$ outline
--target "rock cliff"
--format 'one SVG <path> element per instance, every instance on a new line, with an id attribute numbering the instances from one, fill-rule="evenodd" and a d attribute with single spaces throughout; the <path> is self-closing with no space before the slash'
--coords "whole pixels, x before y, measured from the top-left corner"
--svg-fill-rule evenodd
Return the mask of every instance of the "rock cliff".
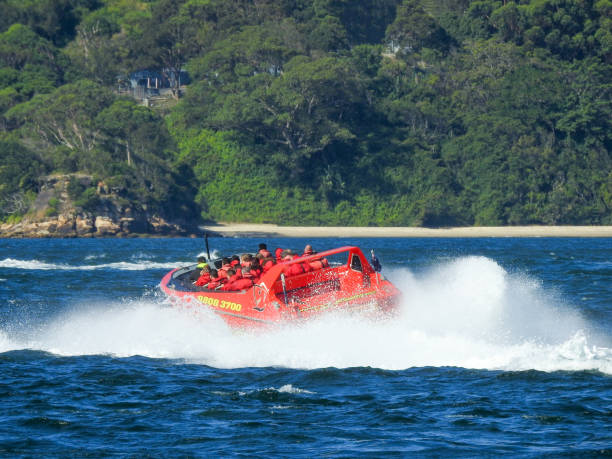
<path id="1" fill-rule="evenodd" d="M 92 177 L 84 174 L 57 175 L 43 177 L 38 194 L 21 220 L 15 223 L 0 223 L 0 237 L 44 238 L 49 237 L 120 237 L 151 236 L 188 236 L 200 233 L 195 222 L 177 221 L 170 221 L 155 212 L 149 212 L 145 206 L 134 205 L 121 197 L 121 190 L 111 189 L 102 182 L 95 184 Z M 87 203 L 71 198 L 69 190 L 71 183 L 90 190 Z"/>

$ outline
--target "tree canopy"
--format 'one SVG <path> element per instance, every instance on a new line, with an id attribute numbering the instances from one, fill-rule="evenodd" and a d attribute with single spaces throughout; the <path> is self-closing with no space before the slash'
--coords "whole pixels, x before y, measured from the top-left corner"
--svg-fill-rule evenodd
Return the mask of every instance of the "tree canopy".
<path id="1" fill-rule="evenodd" d="M 53 172 L 86 172 L 116 185 L 130 204 L 190 218 L 298 224 L 379 225 L 430 225 L 612 224 L 612 2 L 608 0 L 362 0 L 96 0 L 26 1 L 0 0 L 0 200 L 18 212 L 26 194 L 37 191 L 37 175 Z M 145 107 L 116 90 L 130 72 L 144 69 L 154 70 L 173 80 L 174 103 L 158 108 Z M 183 88 L 175 76 L 187 70 L 191 83 Z"/>

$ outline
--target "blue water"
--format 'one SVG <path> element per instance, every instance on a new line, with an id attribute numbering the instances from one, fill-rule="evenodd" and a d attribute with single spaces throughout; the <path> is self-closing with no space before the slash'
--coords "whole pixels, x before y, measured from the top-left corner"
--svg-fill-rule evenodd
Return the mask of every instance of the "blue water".
<path id="1" fill-rule="evenodd" d="M 268 246 L 301 249 L 309 241 L 319 250 L 348 244 L 376 250 L 383 263 L 383 273 L 404 292 L 399 315 L 391 321 L 339 314 L 260 333 L 233 332 L 207 310 L 197 314 L 171 307 L 158 288 L 159 279 L 173 267 L 190 263 L 205 250 L 201 239 L 0 240 L 0 457 L 208 457 L 212 456 L 275 457 L 499 456 L 612 456 L 612 239 L 268 239 Z M 261 239 L 210 239 L 215 254 L 253 251 Z"/>

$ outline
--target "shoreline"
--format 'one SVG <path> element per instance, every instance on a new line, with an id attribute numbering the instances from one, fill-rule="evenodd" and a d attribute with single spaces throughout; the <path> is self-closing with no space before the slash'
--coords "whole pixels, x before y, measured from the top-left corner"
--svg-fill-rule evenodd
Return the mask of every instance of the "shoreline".
<path id="1" fill-rule="evenodd" d="M 416 227 L 318 227 L 296 226 L 281 226 L 269 224 L 218 223 L 200 226 L 201 231 L 208 232 L 211 236 L 232 237 L 284 237 L 307 238 L 359 237 L 384 238 L 467 238 L 490 237 L 576 237 L 589 238 L 593 237 L 602 238 L 612 237 L 612 226 L 540 226 L 477 227 L 428 228 Z"/>
<path id="2" fill-rule="evenodd" d="M 171 238 L 180 237 L 199 238 L 208 233 L 209 237 L 300 238 L 556 238 L 612 238 L 612 225 L 602 226 L 546 226 L 542 225 L 520 226 L 426 228 L 420 227 L 360 227 L 322 226 L 281 226 L 273 224 L 231 223 L 218 222 L 200 226 L 187 231 L 176 225 L 166 223 L 160 226 L 160 231 L 149 232 L 145 231 L 111 231 L 103 225 L 107 221 L 102 221 L 96 227 L 99 231 L 81 231 L 80 225 L 68 224 L 61 225 L 54 220 L 34 223 L 0 224 L 0 238 L 15 239 L 78 238 Z"/>

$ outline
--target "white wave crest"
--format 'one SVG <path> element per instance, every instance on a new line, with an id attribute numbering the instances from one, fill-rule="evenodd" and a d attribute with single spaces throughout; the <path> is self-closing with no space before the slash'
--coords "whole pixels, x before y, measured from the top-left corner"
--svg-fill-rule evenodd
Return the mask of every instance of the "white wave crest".
<path id="1" fill-rule="evenodd" d="M 58 264 L 42 262 L 37 260 L 22 260 L 7 258 L 0 261 L 0 268 L 6 268 L 26 270 L 97 270 L 104 269 L 125 270 L 132 271 L 154 269 L 172 269 L 179 266 L 184 266 L 192 264 L 194 262 L 178 262 L 162 263 L 143 260 L 142 262 L 118 262 L 99 264 L 78 265 Z"/>
<path id="2" fill-rule="evenodd" d="M 102 254 L 91 254 L 84 257 L 84 259 L 88 261 L 90 260 L 106 258 L 107 255 L 104 253 L 100 253 Z"/>
<path id="3" fill-rule="evenodd" d="M 196 312 L 145 301 L 119 304 L 82 306 L 31 332 L 28 338 L 16 340 L 0 333 L 0 350 L 31 348 L 63 355 L 107 354 L 119 357 L 137 355 L 185 360 L 221 368 L 277 366 L 308 369 L 330 367 L 340 368 L 365 366 L 394 370 L 426 366 L 454 366 L 480 369 L 557 371 L 596 370 L 612 375 L 612 349 L 609 336 L 595 336 L 587 322 L 552 292 L 546 291 L 538 282 L 524 276 L 509 273 L 492 260 L 482 257 L 467 257 L 440 264 L 419 277 L 406 270 L 391 272 L 391 278 L 405 293 L 398 316 L 384 320 L 338 314 L 326 315 L 311 321 L 286 325 L 275 329 L 247 333 L 229 329 L 219 316 L 204 308 Z M 277 390 L 282 391 L 300 390 L 288 385 Z"/>
<path id="4" fill-rule="evenodd" d="M 303 393 L 308 394 L 313 394 L 314 392 L 309 391 L 305 389 L 302 389 L 295 387 L 291 384 L 286 384 L 277 389 L 279 393 L 301 394 Z"/>

